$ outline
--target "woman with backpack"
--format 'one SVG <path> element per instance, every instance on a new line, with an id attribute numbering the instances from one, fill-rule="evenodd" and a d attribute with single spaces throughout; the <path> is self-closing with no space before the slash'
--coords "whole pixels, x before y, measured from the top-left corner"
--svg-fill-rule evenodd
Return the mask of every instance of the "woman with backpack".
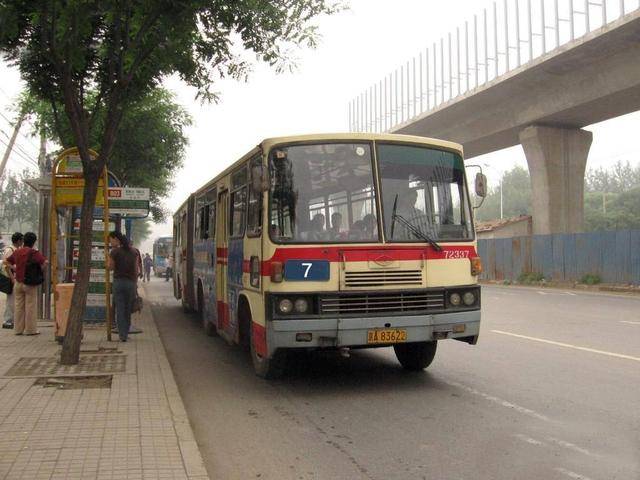
<path id="1" fill-rule="evenodd" d="M 7 263 L 14 266 L 15 276 L 15 285 L 13 294 L 15 303 L 14 320 L 14 334 L 19 335 L 36 335 L 40 333 L 37 329 L 37 286 L 43 283 L 44 278 L 43 270 L 47 263 L 46 259 L 39 251 L 34 248 L 37 238 L 36 234 L 32 232 L 26 232 L 23 238 L 23 246 L 14 251 L 12 255 L 7 259 Z"/>

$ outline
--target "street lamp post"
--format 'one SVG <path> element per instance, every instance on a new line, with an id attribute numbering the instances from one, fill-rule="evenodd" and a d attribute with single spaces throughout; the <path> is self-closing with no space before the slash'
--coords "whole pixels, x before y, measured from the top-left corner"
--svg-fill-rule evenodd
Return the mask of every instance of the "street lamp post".
<path id="1" fill-rule="evenodd" d="M 5 221 L 4 217 L 6 209 L 4 204 L 0 204 L 0 241 L 1 239 Z"/>

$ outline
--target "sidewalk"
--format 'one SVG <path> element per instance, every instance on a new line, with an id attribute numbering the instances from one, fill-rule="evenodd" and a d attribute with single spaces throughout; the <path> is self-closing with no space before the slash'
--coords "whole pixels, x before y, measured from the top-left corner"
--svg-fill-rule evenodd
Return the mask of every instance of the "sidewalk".
<path id="1" fill-rule="evenodd" d="M 80 365 L 65 368 L 58 364 L 60 347 L 55 343 L 51 323 L 39 323 L 39 336 L 15 336 L 12 330 L 0 329 L 0 479 L 83 479 L 208 479 L 207 474 L 160 338 L 151 314 L 147 301 L 142 314 L 134 315 L 133 323 L 144 332 L 130 336 L 128 342 L 107 342 L 104 327 L 85 327 Z M 5 295 L 0 295 L 0 312 L 4 311 Z"/>

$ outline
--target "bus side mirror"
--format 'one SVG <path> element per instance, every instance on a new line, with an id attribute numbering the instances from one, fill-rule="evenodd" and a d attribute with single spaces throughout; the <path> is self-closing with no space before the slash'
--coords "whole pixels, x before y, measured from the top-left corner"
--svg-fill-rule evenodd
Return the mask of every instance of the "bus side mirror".
<path id="1" fill-rule="evenodd" d="M 486 184 L 487 186 L 487 180 L 486 176 L 482 173 L 478 172 L 475 177 L 475 195 L 482 198 L 486 197 L 487 193 Z"/>

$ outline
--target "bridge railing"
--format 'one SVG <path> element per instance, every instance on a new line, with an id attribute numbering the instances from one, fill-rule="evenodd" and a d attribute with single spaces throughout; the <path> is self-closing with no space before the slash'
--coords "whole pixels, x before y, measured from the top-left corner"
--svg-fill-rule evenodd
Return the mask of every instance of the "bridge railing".
<path id="1" fill-rule="evenodd" d="M 382 132 L 389 131 L 419 115 L 439 108 L 448 101 L 464 95 L 564 45 L 625 16 L 640 8 L 640 0 L 502 0 L 499 5 L 496 0 L 490 9 L 486 8 L 452 32 L 427 46 L 415 56 L 370 86 L 348 103 L 348 130 L 355 132 Z"/>

